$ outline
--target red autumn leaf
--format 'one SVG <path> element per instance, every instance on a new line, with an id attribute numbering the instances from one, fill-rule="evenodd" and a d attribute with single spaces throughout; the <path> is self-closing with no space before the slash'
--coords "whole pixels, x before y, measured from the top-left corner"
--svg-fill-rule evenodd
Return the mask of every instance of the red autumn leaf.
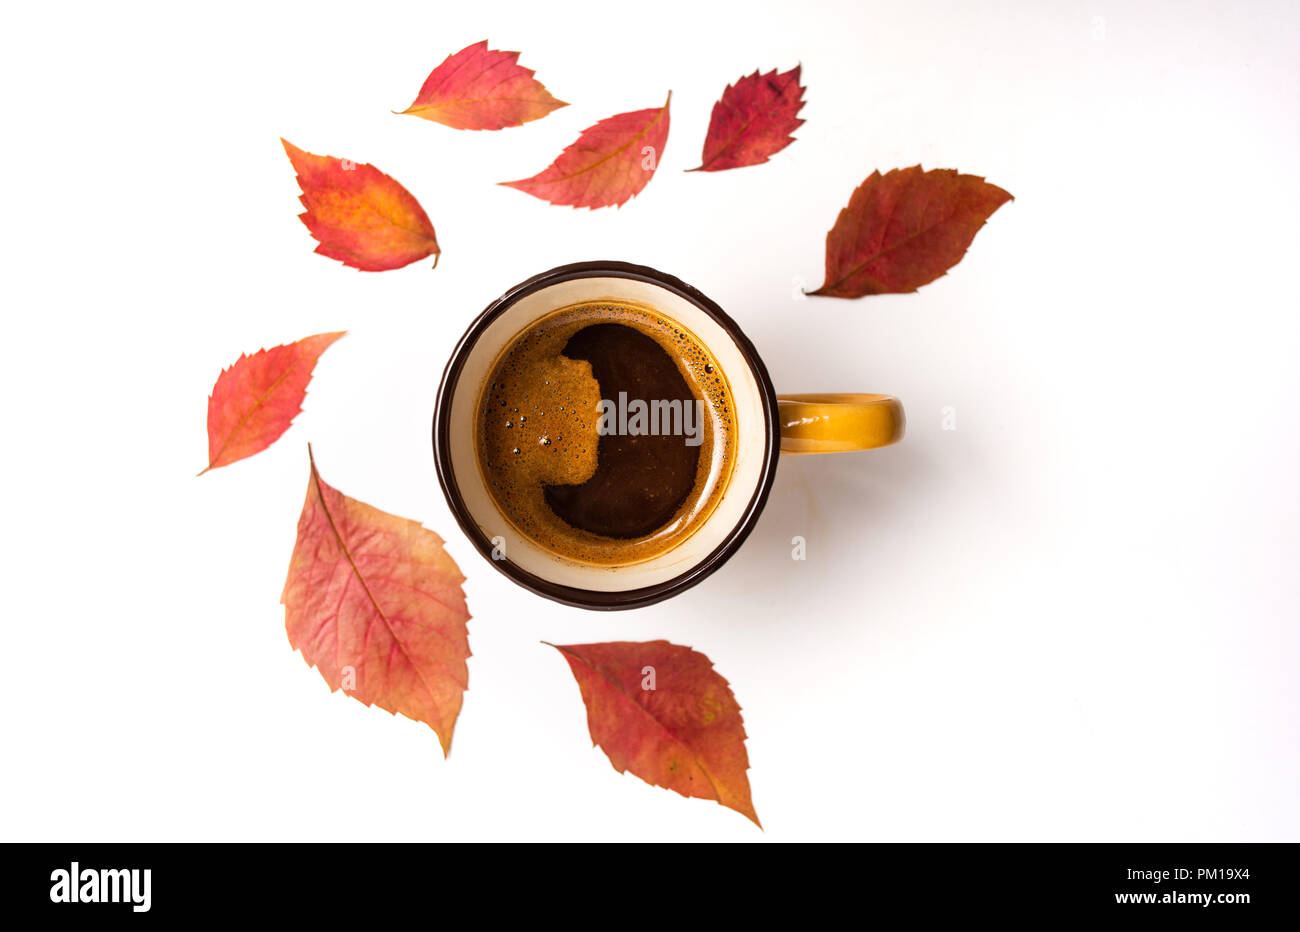
<path id="1" fill-rule="evenodd" d="M 209 466 L 200 473 L 235 462 L 264 450 L 285 432 L 299 412 L 318 357 L 345 332 L 333 332 L 310 336 L 294 343 L 261 350 L 251 356 L 243 355 L 219 375 L 208 401 Z"/>
<path id="2" fill-rule="evenodd" d="M 621 205 L 644 189 L 651 179 L 663 154 L 669 130 L 669 111 L 670 93 L 663 107 L 624 113 L 605 119 L 586 129 L 547 169 L 528 179 L 501 183 L 557 205 L 592 208 Z"/>
<path id="3" fill-rule="evenodd" d="M 800 85 L 801 65 L 780 75 L 775 69 L 764 76 L 757 71 L 727 87 L 713 108 L 700 166 L 689 171 L 717 171 L 765 163 L 774 154 L 791 144 L 795 140 L 790 134 L 805 122 L 797 116 L 804 104 L 803 94 L 806 89 Z"/>
<path id="4" fill-rule="evenodd" d="M 713 799 L 759 823 L 752 803 L 746 771 L 749 767 L 741 711 L 726 680 L 714 670 L 708 657 L 689 648 L 660 640 L 555 646 L 565 657 L 578 683 L 588 714 L 589 730 L 594 743 L 602 748 L 617 772 L 629 771 L 648 783 L 674 790 L 683 796 Z"/>
<path id="5" fill-rule="evenodd" d="M 315 252 L 362 271 L 394 270 L 434 254 L 435 260 L 440 251 L 432 224 L 420 204 L 403 186 L 371 165 L 308 153 L 280 139 L 298 176 L 305 212 L 299 217 L 319 244 Z"/>
<path id="6" fill-rule="evenodd" d="M 517 64 L 519 52 L 489 50 L 485 39 L 448 57 L 428 75 L 414 102 L 402 113 L 413 115 L 457 129 L 496 130 L 539 119 L 567 104 L 554 98 L 533 76 L 535 72 Z"/>
<path id="7" fill-rule="evenodd" d="M 313 458 L 305 503 L 298 524 L 298 534 L 282 596 L 289 641 L 335 690 L 341 688 L 358 701 L 426 723 L 435 731 L 446 756 L 467 684 L 467 607 L 461 584 L 465 579 L 438 535 L 411 520 L 388 514 L 338 492 L 320 478 Z"/>
<path id="8" fill-rule="evenodd" d="M 945 169 L 925 171 L 919 166 L 894 170 L 883 176 L 875 171 L 855 191 L 826 237 L 825 284 L 809 294 L 849 298 L 875 294 L 912 292 L 944 275 L 948 269 L 957 264 L 988 217 L 1013 196 L 979 177 Z"/>

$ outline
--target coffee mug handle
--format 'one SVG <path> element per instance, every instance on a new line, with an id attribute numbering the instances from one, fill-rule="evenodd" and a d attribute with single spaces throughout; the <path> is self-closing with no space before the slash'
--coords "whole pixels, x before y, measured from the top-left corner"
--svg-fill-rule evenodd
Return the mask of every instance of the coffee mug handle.
<path id="1" fill-rule="evenodd" d="M 780 430 L 780 449 L 783 454 L 800 454 L 856 451 L 886 446 L 901 439 L 905 429 L 905 418 L 902 406 L 896 398 L 885 394 L 845 393 L 840 394 L 810 393 L 778 395 Z"/>

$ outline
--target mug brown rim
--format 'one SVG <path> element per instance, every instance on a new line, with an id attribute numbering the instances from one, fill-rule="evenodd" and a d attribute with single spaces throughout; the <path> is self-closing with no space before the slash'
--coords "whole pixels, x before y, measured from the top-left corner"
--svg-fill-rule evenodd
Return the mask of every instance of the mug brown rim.
<path id="1" fill-rule="evenodd" d="M 444 370 L 436 398 L 433 428 L 434 461 L 438 480 L 453 515 L 476 549 L 500 572 L 536 594 L 567 605 L 594 610 L 620 610 L 648 606 L 667 599 L 702 581 L 722 566 L 747 538 L 762 512 L 774 480 L 780 451 L 777 395 L 766 368 L 752 343 L 730 316 L 702 292 L 675 277 L 646 266 L 611 260 L 565 264 L 534 276 L 506 291 L 494 301 L 472 322 L 456 346 Z M 680 575 L 651 586 L 621 591 L 596 591 L 556 583 L 524 570 L 511 561 L 492 559 L 493 545 L 474 520 L 464 502 L 451 465 L 449 412 L 453 390 L 469 351 L 493 320 L 526 295 L 565 281 L 594 277 L 618 277 L 660 286 L 690 302 L 720 325 L 737 347 L 756 380 L 762 401 L 765 442 L 760 480 L 737 524 L 708 556 Z"/>

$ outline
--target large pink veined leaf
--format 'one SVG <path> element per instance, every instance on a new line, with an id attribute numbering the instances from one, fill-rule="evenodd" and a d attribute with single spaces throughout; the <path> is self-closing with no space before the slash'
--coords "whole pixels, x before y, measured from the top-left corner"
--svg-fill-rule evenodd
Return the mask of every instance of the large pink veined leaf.
<path id="1" fill-rule="evenodd" d="M 437 734 L 444 752 L 448 754 L 468 677 L 467 605 L 461 584 L 465 579 L 438 535 L 411 520 L 388 514 L 336 491 L 322 480 L 311 457 L 309 482 L 282 599 L 289 642 L 335 691 L 340 688 L 359 701 L 428 724 Z"/>

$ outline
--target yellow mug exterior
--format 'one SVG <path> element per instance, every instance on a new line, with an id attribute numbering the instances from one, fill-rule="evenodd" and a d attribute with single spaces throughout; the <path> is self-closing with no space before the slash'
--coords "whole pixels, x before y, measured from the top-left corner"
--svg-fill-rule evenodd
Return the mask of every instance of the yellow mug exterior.
<path id="1" fill-rule="evenodd" d="M 887 446 L 902 439 L 905 429 L 905 416 L 900 402 L 890 395 L 862 393 L 808 393 L 779 395 L 780 447 L 782 455 L 856 451 Z"/>

